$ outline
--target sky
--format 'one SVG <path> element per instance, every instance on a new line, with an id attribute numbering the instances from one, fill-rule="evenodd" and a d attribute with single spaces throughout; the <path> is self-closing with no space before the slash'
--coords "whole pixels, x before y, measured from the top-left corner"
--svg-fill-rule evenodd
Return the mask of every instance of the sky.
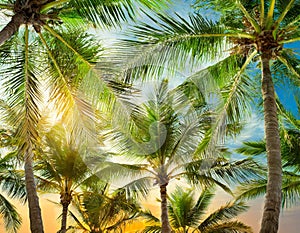
<path id="1" fill-rule="evenodd" d="M 59 227 L 59 220 L 56 219 L 60 213 L 60 208 L 56 205 L 48 201 L 49 198 L 53 200 L 59 201 L 59 197 L 50 195 L 50 196 L 45 195 L 40 198 L 45 228 L 45 232 L 48 233 L 56 232 Z M 252 114 L 252 116 L 248 121 L 241 135 L 239 135 L 236 139 L 232 139 L 227 143 L 233 148 L 238 147 L 244 141 L 263 138 L 263 123 L 257 114 Z M 299 229 L 300 225 L 299 221 L 300 213 L 300 206 L 296 206 L 290 209 L 284 210 L 283 209 L 280 220 L 280 228 L 279 233 L 299 233 Z M 254 232 L 258 232 L 261 218 L 263 202 L 263 197 L 249 202 L 250 209 L 247 213 L 243 214 L 239 217 L 243 222 L 253 227 Z M 24 223 L 19 233 L 29 233 L 28 213 L 27 206 L 22 206 L 16 203 L 16 204 L 22 215 Z M 185 15 L 190 11 L 190 5 L 191 1 L 177 0 L 173 10 Z M 295 105 L 292 99 L 291 93 L 287 93 L 284 89 L 278 89 L 278 94 L 284 102 L 291 110 L 295 110 Z M 214 201 L 214 207 L 217 207 L 226 203 L 230 198 L 229 196 L 221 191 L 218 191 L 217 197 Z M 159 203 L 154 200 L 158 197 L 157 191 L 153 190 L 153 194 L 149 198 L 148 202 L 152 205 L 146 204 L 158 213 Z M 110 45 L 115 39 L 115 34 L 111 32 L 104 32 L 101 37 L 106 43 L 106 45 Z M 0 224 L 0 232 L 4 232 L 3 228 Z M 255 135 L 255 138 L 252 136 Z"/>

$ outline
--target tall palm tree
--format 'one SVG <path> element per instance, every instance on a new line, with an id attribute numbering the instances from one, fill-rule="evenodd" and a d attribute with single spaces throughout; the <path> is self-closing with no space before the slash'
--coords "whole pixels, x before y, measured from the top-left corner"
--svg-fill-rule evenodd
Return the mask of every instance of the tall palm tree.
<path id="1" fill-rule="evenodd" d="M 43 232 L 43 226 L 40 208 L 34 180 L 32 164 L 38 133 L 36 127 L 40 117 L 40 109 L 41 95 L 44 91 L 40 84 L 46 79 L 53 88 L 51 92 L 51 98 L 57 100 L 61 111 L 67 112 L 69 108 L 65 109 L 68 104 L 77 104 L 86 115 L 90 115 L 89 109 L 84 101 L 79 101 L 75 96 L 74 84 L 82 79 L 77 78 L 71 86 L 70 77 L 64 76 L 64 66 L 60 66 L 51 43 L 60 43 L 62 47 L 71 51 L 76 58 L 76 64 L 81 66 L 80 71 L 87 71 L 91 69 L 95 60 L 93 55 L 85 53 L 89 43 L 79 48 L 75 41 L 69 37 L 68 29 L 85 31 L 87 27 L 96 26 L 107 27 L 120 25 L 122 21 L 132 18 L 136 12 L 133 7 L 137 6 L 130 0 L 111 0 L 107 1 L 97 0 L 0 0 L 0 7 L 3 17 L 7 22 L 0 32 L 1 58 L 1 85 L 8 95 L 12 106 L 19 106 L 18 118 L 14 119 L 15 123 L 19 125 L 19 141 L 20 154 L 24 154 L 25 165 L 26 187 L 27 189 L 31 231 L 37 233 Z M 152 8 L 158 5 L 153 1 L 141 0 L 137 2 Z M 81 77 L 86 76 L 80 72 Z"/>
<path id="2" fill-rule="evenodd" d="M 35 182 L 32 165 L 34 157 L 34 153 L 37 149 L 39 134 L 38 130 L 40 125 L 42 104 L 43 95 L 48 92 L 47 90 L 41 91 L 47 88 L 53 101 L 54 99 L 56 108 L 60 109 L 65 116 L 75 106 L 77 106 L 77 111 L 89 115 L 91 111 L 88 105 L 83 101 L 76 97 L 76 88 L 75 84 L 84 74 L 83 69 L 86 65 L 77 63 L 79 71 L 74 74 L 78 74 L 67 79 L 58 62 L 51 59 L 53 53 L 53 49 L 61 44 L 60 40 L 55 39 L 51 41 L 51 48 L 49 47 L 45 50 L 37 45 L 42 45 L 37 37 L 31 37 L 29 42 L 28 32 L 27 28 L 24 32 L 26 36 L 21 31 L 9 41 L 1 46 L 1 70 L 2 84 L 9 107 L 13 113 L 7 116 L 10 122 L 16 127 L 17 131 L 16 135 L 18 148 L 18 154 L 23 156 L 25 165 L 25 177 L 29 209 L 31 221 L 31 228 L 32 232 L 43 232 L 43 228 Z M 98 49 L 94 42 L 85 41 L 84 32 L 77 30 L 77 36 L 71 29 L 64 33 L 69 39 L 74 40 L 69 42 L 75 48 L 82 51 L 85 48 L 86 52 L 83 56 L 91 63 L 95 61 L 93 55 L 97 58 Z M 69 59 L 72 61 L 78 55 L 75 55 Z M 16 43 L 18 50 L 14 51 Z M 85 46 L 91 46 L 89 50 Z M 60 50 L 62 56 L 64 50 Z M 50 58 L 47 56 L 51 54 Z"/>
<path id="3" fill-rule="evenodd" d="M 124 176 L 128 177 L 128 185 L 123 186 L 130 196 L 133 193 L 141 193 L 146 196 L 149 188 L 158 184 L 160 191 L 162 232 L 167 233 L 171 232 L 171 228 L 169 223 L 167 203 L 167 188 L 169 183 L 175 179 L 185 178 L 194 184 L 200 184 L 205 187 L 216 184 L 228 192 L 231 192 L 225 182 L 244 180 L 254 175 L 255 171 L 254 164 L 249 160 L 230 162 L 225 157 L 221 157 L 220 149 L 215 151 L 216 158 L 212 161 L 206 159 L 199 151 L 198 146 L 210 124 L 211 118 L 203 104 L 198 110 L 190 111 L 189 106 L 181 103 L 184 93 L 177 92 L 173 90 L 168 90 L 168 82 L 164 79 L 158 86 L 153 98 L 132 111 L 131 119 L 126 119 L 128 122 L 128 128 L 116 127 L 115 131 L 107 133 L 113 138 L 113 148 L 128 159 L 128 163 L 114 163 L 114 167 L 105 168 L 100 170 L 99 176 L 103 176 L 108 173 L 112 176 Z"/>
<path id="4" fill-rule="evenodd" d="M 93 185 L 86 188 L 78 195 L 74 199 L 72 206 L 75 206 L 75 211 L 70 211 L 70 214 L 76 223 L 76 226 L 71 226 L 68 228 L 78 231 L 94 233 L 107 232 L 105 233 L 114 232 L 122 232 L 125 226 L 139 219 L 140 213 L 140 209 L 137 203 L 133 199 L 129 200 L 126 197 L 124 190 L 120 189 L 110 193 L 109 184 L 101 183 L 98 182 Z"/>
<path id="5" fill-rule="evenodd" d="M 38 181 L 37 188 L 43 191 L 51 192 L 60 194 L 60 204 L 62 205 L 61 226 L 60 233 L 65 233 L 67 228 L 67 218 L 69 206 L 80 185 L 89 182 L 93 179 L 86 164 L 83 159 L 82 156 L 81 146 L 76 143 L 74 137 L 71 133 L 67 133 L 66 129 L 62 126 L 56 124 L 46 135 L 46 149 L 36 163 L 35 168 L 38 174 Z"/>
<path id="6" fill-rule="evenodd" d="M 177 187 L 175 191 L 171 193 L 169 203 L 169 217 L 173 232 L 177 233 L 200 232 L 210 233 L 215 232 L 248 233 L 252 232 L 251 228 L 241 222 L 233 219 L 248 209 L 242 202 L 230 202 L 211 213 L 208 213 L 208 207 L 214 195 L 209 189 L 202 191 L 198 198 L 195 201 L 195 193 L 191 190 L 184 190 L 183 188 Z M 145 233 L 156 233 L 161 232 L 160 221 L 152 215 L 148 215 L 148 221 L 150 224 L 142 231 Z"/>
<path id="7" fill-rule="evenodd" d="M 141 74 L 139 70 L 147 68 L 151 75 L 156 74 L 164 67 L 172 70 L 192 64 L 196 65 L 202 62 L 212 62 L 216 65 L 212 65 L 204 71 L 217 81 L 222 83 L 221 94 L 224 103 L 222 113 L 219 118 L 219 126 L 226 120 L 235 119 L 232 115 L 241 113 L 239 106 L 248 100 L 237 98 L 243 96 L 244 90 L 240 88 L 245 84 L 245 73 L 247 67 L 254 68 L 257 63 L 261 70 L 261 88 L 264 110 L 265 133 L 267 150 L 268 166 L 268 183 L 260 233 L 277 233 L 281 199 L 281 162 L 280 143 L 274 85 L 270 66 L 274 65 L 286 71 L 286 75 L 292 79 L 300 78 L 299 65 L 299 60 L 292 50 L 283 45 L 299 41 L 299 2 L 295 0 L 284 1 L 268 0 L 247 1 L 235 0 L 225 1 L 213 0 L 208 2 L 212 3 L 216 10 L 223 10 L 218 18 L 217 13 L 213 19 L 205 19 L 200 12 L 185 18 L 179 15 L 171 16 L 164 14 L 148 16 L 152 20 L 151 24 L 147 23 L 140 24 L 131 30 L 135 39 L 127 40 L 122 47 L 123 53 L 130 64 L 126 78 L 136 77 Z M 223 127 L 216 127 L 217 130 Z"/>

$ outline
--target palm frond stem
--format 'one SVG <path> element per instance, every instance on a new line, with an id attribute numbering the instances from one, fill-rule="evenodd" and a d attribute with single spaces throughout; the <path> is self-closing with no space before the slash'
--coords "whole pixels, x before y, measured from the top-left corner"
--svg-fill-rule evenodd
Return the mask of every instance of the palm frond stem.
<path id="1" fill-rule="evenodd" d="M 263 11 L 265 11 L 264 4 L 264 0 L 261 0 L 260 3 L 260 23 L 262 28 L 264 23 L 265 12 Z"/>
<path id="2" fill-rule="evenodd" d="M 275 5 L 276 0 L 270 0 L 270 4 L 269 9 L 267 14 L 266 25 L 266 29 L 270 29 L 270 28 L 272 25 L 274 13 Z"/>
<path id="3" fill-rule="evenodd" d="M 300 41 L 300 37 L 295 37 L 297 38 L 287 39 L 289 40 L 284 40 L 277 42 L 280 44 L 284 44 L 291 43 L 295 42 Z"/>
<path id="4" fill-rule="evenodd" d="M 247 59 L 241 68 L 236 75 L 236 77 L 232 87 L 230 93 L 228 100 L 225 105 L 225 108 L 223 109 L 227 109 L 228 106 L 231 100 L 231 98 L 233 95 L 233 94 L 235 91 L 240 80 L 241 75 L 245 70 L 248 65 L 257 53 L 257 51 L 254 51 Z"/>
<path id="5" fill-rule="evenodd" d="M 300 74 L 296 71 L 292 65 L 290 64 L 289 63 L 284 57 L 280 56 L 278 56 L 278 58 L 291 72 L 299 78 L 300 78 Z"/>
<path id="6" fill-rule="evenodd" d="M 62 5 L 65 3 L 66 3 L 70 0 L 60 0 L 56 1 L 53 1 L 46 4 L 41 7 L 41 11 L 40 12 L 42 13 L 54 7 Z"/>
<path id="7" fill-rule="evenodd" d="M 170 180 L 178 177 L 183 176 L 187 174 L 187 172 L 182 172 L 174 175 L 170 175 L 177 169 L 179 169 L 177 168 L 181 166 L 177 166 L 176 168 L 172 169 L 173 170 L 168 173 L 169 177 Z"/>
<path id="8" fill-rule="evenodd" d="M 49 56 L 53 63 L 59 75 L 63 80 L 66 85 L 67 85 L 67 83 L 58 64 L 51 51 L 45 39 L 41 33 L 39 33 L 39 36 L 42 42 L 46 48 L 47 51 Z"/>
<path id="9" fill-rule="evenodd" d="M 240 83 L 242 73 L 243 73 L 248 65 L 257 53 L 257 51 L 254 51 L 246 60 L 242 67 L 240 69 L 235 76 L 235 78 L 229 93 L 229 95 L 224 106 L 222 111 L 219 115 L 215 121 L 216 123 L 215 129 L 218 129 L 220 123 L 222 124 L 226 115 L 226 112 L 229 107 L 235 92 L 238 87 L 239 81 Z M 212 137 L 212 138 L 209 143 L 209 145 L 215 145 L 216 143 L 216 138 Z M 198 153 L 198 151 L 195 152 Z M 217 135 L 216 136 L 217 138 Z"/>
<path id="10" fill-rule="evenodd" d="M 242 38 L 255 39 L 255 36 L 250 34 L 244 33 L 215 33 L 217 34 L 210 33 L 206 33 L 204 34 L 188 35 L 179 35 L 176 37 L 172 37 L 171 41 L 172 40 L 174 39 L 177 40 L 181 40 L 188 37 L 189 38 L 194 38 L 211 37 L 223 37 L 232 38 Z"/>
<path id="11" fill-rule="evenodd" d="M 28 64 L 29 62 L 29 36 L 28 25 L 26 25 L 25 30 L 24 36 L 25 38 L 25 62 L 24 66 L 25 80 L 27 81 L 29 76 Z M 29 82 L 25 82 L 27 83 Z"/>
<path id="12" fill-rule="evenodd" d="M 287 31 L 289 28 L 293 27 L 294 30 L 294 27 L 298 27 L 299 26 L 294 26 L 294 24 L 295 24 L 300 20 L 300 16 L 299 14 L 296 18 L 285 26 L 284 25 L 283 30 Z"/>
<path id="13" fill-rule="evenodd" d="M 92 63 L 91 65 L 87 60 L 83 58 L 81 54 L 77 51 L 66 41 L 65 41 L 63 37 L 61 36 L 50 27 L 46 25 L 42 26 L 51 34 L 58 39 L 66 46 L 72 51 L 85 63 L 90 67 L 92 67 Z"/>
<path id="14" fill-rule="evenodd" d="M 275 31 L 277 31 L 280 24 L 288 12 L 291 8 L 295 1 L 296 0 L 291 0 L 284 10 L 281 14 L 279 18 L 276 21 L 274 25 L 275 25 L 274 30 Z"/>
<path id="15" fill-rule="evenodd" d="M 241 3 L 240 1 L 236 1 L 236 3 L 239 8 L 243 13 L 244 15 L 254 28 L 257 33 L 260 33 L 261 31 L 261 29 L 259 25 L 255 20 L 254 18 L 253 20 L 253 16 L 252 18 L 249 13 L 246 9 Z"/>
<path id="16" fill-rule="evenodd" d="M 180 146 L 182 142 L 182 141 L 190 131 L 194 126 L 195 128 L 195 125 L 193 124 L 189 124 L 189 126 L 185 129 L 177 143 L 175 145 L 170 156 L 170 158 L 166 165 L 167 168 L 172 164 L 175 157 L 175 154 Z"/>
<path id="17" fill-rule="evenodd" d="M 70 98 L 72 105 L 76 102 L 75 101 L 73 97 L 72 91 L 70 89 L 66 79 L 63 74 L 58 64 L 49 47 L 45 39 L 42 34 L 43 33 L 39 33 L 39 36 L 42 42 L 46 48 L 47 51 L 49 56 L 53 63 L 56 70 L 57 70 L 58 74 L 62 81 L 66 90 L 66 92 Z"/>

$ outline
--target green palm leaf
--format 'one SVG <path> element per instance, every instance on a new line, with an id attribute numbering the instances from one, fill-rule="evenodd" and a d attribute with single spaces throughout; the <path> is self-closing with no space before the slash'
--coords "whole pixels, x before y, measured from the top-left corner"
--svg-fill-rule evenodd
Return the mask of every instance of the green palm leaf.
<path id="1" fill-rule="evenodd" d="M 225 49 L 225 45 L 223 39 L 225 35 L 222 27 L 212 21 L 206 20 L 199 14 L 189 16 L 188 20 L 184 19 L 179 15 L 175 18 L 159 14 L 157 18 L 147 15 L 153 23 L 151 24 L 142 23 L 131 30 L 131 34 L 139 40 L 126 40 L 119 45 L 119 50 L 127 52 L 120 55 L 127 54 L 123 58 L 118 54 L 119 60 L 116 60 L 116 63 L 122 64 L 125 60 L 127 71 L 126 77 L 136 78 L 146 70 L 150 76 L 156 76 L 164 69 L 173 71 L 178 70 L 178 67 L 186 68 L 186 62 L 195 63 L 209 58 L 213 59 L 220 55 Z M 217 46 L 206 46 L 212 44 Z"/>
<path id="2" fill-rule="evenodd" d="M 208 216 L 198 227 L 198 228 L 201 232 L 203 230 L 211 227 L 214 228 L 213 225 L 219 225 L 220 222 L 223 221 L 227 221 L 235 217 L 241 213 L 245 212 L 247 210 L 247 206 L 243 205 L 245 204 L 241 202 L 232 202 L 234 203 L 229 203 L 226 205 L 220 208 Z M 216 228 L 221 227 L 219 226 Z"/>
<path id="3" fill-rule="evenodd" d="M 17 212 L 16 208 L 9 202 L 8 201 L 4 196 L 0 194 L 0 214 L 3 216 L 5 227 L 8 231 L 9 232 L 14 232 L 14 233 L 18 232 L 18 230 L 20 226 L 22 221 L 20 216 Z"/>

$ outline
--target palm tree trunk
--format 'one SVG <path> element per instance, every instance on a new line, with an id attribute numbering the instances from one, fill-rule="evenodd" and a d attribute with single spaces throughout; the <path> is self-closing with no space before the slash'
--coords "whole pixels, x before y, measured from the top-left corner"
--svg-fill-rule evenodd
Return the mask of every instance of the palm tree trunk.
<path id="1" fill-rule="evenodd" d="M 171 229 L 168 217 L 167 197 L 167 184 L 163 184 L 161 185 L 160 186 L 161 205 L 161 215 L 162 229 L 162 233 L 171 233 Z"/>
<path id="2" fill-rule="evenodd" d="M 68 207 L 70 203 L 71 202 L 67 202 L 62 204 L 63 206 L 62 215 L 61 228 L 59 232 L 60 233 L 66 233 L 67 227 L 67 221 Z"/>
<path id="3" fill-rule="evenodd" d="M 13 15 L 11 20 L 0 32 L 0 46 L 13 36 L 18 30 L 21 25 L 25 23 L 25 20 L 23 15 L 21 14 L 17 14 Z"/>
<path id="4" fill-rule="evenodd" d="M 266 145 L 268 165 L 268 180 L 263 214 L 261 226 L 260 233 L 275 233 L 278 231 L 281 202 L 282 171 L 279 129 L 277 115 L 277 111 L 274 87 L 272 80 L 269 63 L 271 56 L 263 53 L 261 57 L 262 61 L 262 91 L 264 110 L 265 131 Z"/>
<path id="5" fill-rule="evenodd" d="M 25 177 L 26 189 L 28 201 L 29 210 L 30 224 L 31 233 L 44 233 L 40 206 L 39 205 L 39 199 L 37 193 L 34 177 L 33 168 L 32 163 L 33 165 L 32 156 L 32 150 L 31 145 L 28 145 L 29 148 L 27 150 L 25 154 Z"/>

